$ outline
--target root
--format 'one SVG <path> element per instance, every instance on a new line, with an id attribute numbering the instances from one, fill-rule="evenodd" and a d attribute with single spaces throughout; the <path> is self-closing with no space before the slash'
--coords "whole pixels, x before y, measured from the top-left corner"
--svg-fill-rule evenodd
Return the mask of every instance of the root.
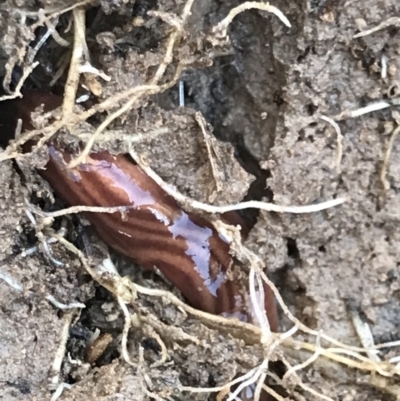
<path id="1" fill-rule="evenodd" d="M 78 88 L 80 75 L 80 66 L 82 62 L 82 59 L 85 53 L 87 54 L 87 48 L 85 34 L 85 10 L 81 8 L 73 8 L 74 32 L 74 45 L 70 62 L 70 66 L 68 74 L 67 81 L 65 85 L 63 105 L 62 106 L 63 118 L 67 119 L 73 111 L 76 98 L 76 93 Z"/>
<path id="2" fill-rule="evenodd" d="M 212 174 L 214 178 L 217 192 L 221 192 L 221 183 L 217 173 L 217 167 L 214 158 L 215 150 L 212 144 L 212 139 L 206 129 L 206 121 L 200 112 L 196 112 L 195 118 L 201 129 L 205 143 L 207 148 L 208 158 L 210 162 Z"/>
<path id="3" fill-rule="evenodd" d="M 390 184 L 386 178 L 390 159 L 391 154 L 394 144 L 395 141 L 397 137 L 400 132 L 400 126 L 393 131 L 393 132 L 390 138 L 387 150 L 385 154 L 381 170 L 380 177 L 381 182 L 385 191 L 388 191 L 390 188 Z"/>
<path id="4" fill-rule="evenodd" d="M 51 35 L 57 44 L 64 47 L 68 47 L 69 46 L 69 42 L 61 37 L 55 28 L 58 22 L 58 18 L 57 16 L 52 24 L 45 16 L 45 13 L 43 9 L 42 9 L 38 11 L 39 21 L 42 20 L 44 25 L 46 26 L 48 30 L 46 34 L 38 44 L 39 45 L 35 47 L 36 52 L 47 39 L 47 37 Z M 34 57 L 34 53 L 33 55 L 29 55 Z"/>
<path id="5" fill-rule="evenodd" d="M 14 99 L 22 96 L 21 90 L 26 80 L 32 72 L 39 64 L 39 62 L 34 62 L 29 66 L 25 68 L 24 69 L 23 74 L 21 78 L 16 86 L 14 93 L 13 93 L 9 95 L 5 95 L 0 97 L 0 102 L 2 101 Z"/>
<path id="6" fill-rule="evenodd" d="M 378 31 L 386 28 L 392 26 L 400 26 L 400 18 L 398 17 L 392 17 L 376 26 L 368 30 L 360 32 L 361 33 L 355 34 L 353 38 L 359 38 L 367 36 L 372 34 Z"/>
<path id="7" fill-rule="evenodd" d="M 210 213 L 220 213 L 222 214 L 230 211 L 234 211 L 252 208 L 268 211 L 272 211 L 280 213 L 293 213 L 297 214 L 310 213 L 328 209 L 339 205 L 345 202 L 346 198 L 339 198 L 317 204 L 306 206 L 288 206 L 278 205 L 270 203 L 258 201 L 253 201 L 243 202 L 236 204 L 224 206 L 217 206 L 204 203 L 194 200 L 180 193 L 173 187 L 168 184 L 150 168 L 134 150 L 130 150 L 130 155 L 146 173 L 151 178 L 170 195 L 176 199 L 182 206 L 204 211 Z"/>
<path id="8" fill-rule="evenodd" d="M 274 14 L 280 19 L 283 24 L 290 28 L 291 24 L 284 14 L 277 8 L 273 6 L 268 3 L 250 1 L 242 4 L 234 8 L 229 12 L 228 16 L 217 25 L 213 29 L 213 33 L 218 37 L 223 38 L 227 36 L 227 29 L 231 23 L 234 18 L 241 13 L 247 10 L 253 9 L 257 9 L 262 11 L 266 11 Z"/>
<path id="9" fill-rule="evenodd" d="M 66 350 L 66 346 L 69 336 L 70 327 L 73 323 L 74 313 L 70 312 L 64 315 L 64 325 L 62 331 L 60 335 L 60 343 L 55 355 L 50 374 L 52 375 L 50 382 L 51 387 L 56 388 L 56 392 L 52 395 L 51 401 L 55 401 L 57 399 L 61 396 L 62 392 L 65 387 L 70 387 L 65 383 L 60 383 L 60 376 L 62 363 L 65 356 Z"/>
<path id="10" fill-rule="evenodd" d="M 327 122 L 332 125 L 332 126 L 335 130 L 337 135 L 337 150 L 336 163 L 336 167 L 338 174 L 340 171 L 340 167 L 343 155 L 343 136 L 342 134 L 339 126 L 335 121 L 328 117 L 324 116 L 320 116 L 320 120 L 321 119 Z"/>

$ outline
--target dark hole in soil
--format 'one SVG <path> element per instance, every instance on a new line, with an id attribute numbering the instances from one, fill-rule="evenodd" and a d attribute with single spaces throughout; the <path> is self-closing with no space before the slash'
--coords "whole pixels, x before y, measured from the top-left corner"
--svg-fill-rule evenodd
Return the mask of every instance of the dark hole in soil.
<path id="1" fill-rule="evenodd" d="M 290 258 L 295 259 L 300 259 L 300 253 L 297 247 L 297 245 L 296 240 L 291 238 L 287 238 L 287 253 Z"/>

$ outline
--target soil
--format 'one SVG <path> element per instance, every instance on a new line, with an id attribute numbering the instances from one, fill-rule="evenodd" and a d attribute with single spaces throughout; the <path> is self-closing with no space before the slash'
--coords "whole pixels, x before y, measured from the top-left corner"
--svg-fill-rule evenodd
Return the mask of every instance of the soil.
<path id="1" fill-rule="evenodd" d="M 184 87 L 185 107 L 179 107 L 178 85 L 140 101 L 128 114 L 112 123 L 111 128 L 126 135 L 132 131 L 153 136 L 135 145 L 161 177 L 191 198 L 215 204 L 236 203 L 243 199 L 263 199 L 281 205 L 309 205 L 340 197 L 348 199 L 344 204 L 325 211 L 307 214 L 246 212 L 242 216 L 254 225 L 245 244 L 262 258 L 288 309 L 304 324 L 351 346 L 362 347 L 352 320 L 355 314 L 370 327 L 375 344 L 399 340 L 400 318 L 400 143 L 394 140 L 384 184 L 381 178 L 382 166 L 393 130 L 400 124 L 398 101 L 400 80 L 400 3 L 396 0 L 323 0 L 301 1 L 276 0 L 272 3 L 291 21 L 287 28 L 275 15 L 254 9 L 238 14 L 228 29 L 229 42 L 211 40 L 212 28 L 242 1 L 195 0 L 191 15 L 161 83 L 171 81 L 179 61 L 186 65 L 181 77 Z M 38 244 L 34 228 L 26 213 L 26 200 L 47 210 L 61 207 L 59 200 L 53 206 L 51 191 L 37 174 L 38 159 L 27 158 L 18 162 L 2 161 L 0 177 L 0 400 L 49 400 L 60 382 L 67 383 L 60 400 L 145 400 L 149 399 L 196 400 L 215 399 L 215 394 L 180 392 L 179 386 L 206 387 L 220 386 L 261 363 L 263 355 L 262 345 L 249 346 L 229 335 L 213 330 L 159 298 L 139 297 L 136 309 L 160 324 L 159 334 L 167 347 L 167 362 L 157 365 L 162 352 L 153 334 L 144 328 L 132 329 L 128 340 L 132 367 L 122 359 L 120 344 L 124 318 L 113 296 L 85 274 L 78 259 L 60 244 L 52 244 L 52 256 L 64 265 L 55 265 L 41 250 L 23 253 Z M 174 15 L 181 15 L 185 0 L 103 0 L 87 5 L 86 37 L 92 65 L 103 71 L 111 80 L 97 79 L 102 91 L 90 95 L 89 103 L 149 81 L 163 59 L 167 40 L 174 28 L 169 23 Z M 380 380 L 376 375 L 321 359 L 298 371 L 300 379 L 317 393 L 309 393 L 293 382 L 285 388 L 273 387 L 286 399 L 306 400 L 329 399 L 337 401 L 400 400 L 398 376 Z M 47 29 L 32 29 L 41 7 L 49 13 L 67 7 L 67 2 L 7 0 L 0 3 L 0 75 L 18 82 L 29 44 L 32 48 Z M 50 88 L 50 83 L 68 53 L 69 47 L 61 47 L 51 36 L 35 56 L 40 63 L 24 85 L 62 94 L 66 73 Z M 144 286 L 180 293 L 158 275 L 145 272 L 119 255 L 112 255 L 121 273 Z M 86 361 L 87 341 L 97 329 L 105 335 L 106 350 L 91 364 Z M 55 384 L 53 364 L 67 319 L 72 320 L 59 380 Z M 390 107 L 353 118 L 348 112 L 381 100 L 389 101 Z M 79 229 L 88 225 L 83 218 L 67 218 L 68 239 L 79 242 Z M 57 28 L 62 37 L 73 43 L 73 30 L 68 30 L 71 11 L 59 16 Z M 75 134 L 94 130 L 106 116 L 100 113 L 77 127 Z M 45 298 L 50 295 L 63 304 L 78 302 L 86 306 L 78 313 L 60 309 Z M 126 140 L 113 140 L 96 146 L 119 152 L 126 150 Z M 311 356 L 282 350 L 280 356 L 294 365 Z M 205 140 L 212 142 L 217 174 L 211 170 Z M 389 21 L 383 29 L 356 39 L 355 34 Z M 385 361 L 397 355 L 396 348 L 387 348 L 379 355 Z M 290 321 L 280 309 L 282 333 L 291 327 Z M 341 142 L 334 127 L 320 116 L 336 120 L 343 138 Z M 77 96 L 89 93 L 90 82 L 82 82 Z M 200 111 L 206 121 L 204 134 L 195 116 Z M 275 362 L 270 369 L 282 376 L 282 364 Z M 295 338 L 316 342 L 302 332 Z M 54 228 L 59 229 L 62 223 L 57 219 Z M 215 188 L 215 176 L 221 187 Z M 163 12 L 160 19 L 154 11 Z"/>

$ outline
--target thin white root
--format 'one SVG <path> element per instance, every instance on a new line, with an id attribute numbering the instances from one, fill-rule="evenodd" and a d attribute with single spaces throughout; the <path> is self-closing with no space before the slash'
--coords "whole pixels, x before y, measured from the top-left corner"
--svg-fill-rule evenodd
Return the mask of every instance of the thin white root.
<path id="1" fill-rule="evenodd" d="M 320 118 L 321 119 L 327 122 L 332 125 L 332 126 L 335 130 L 337 135 L 337 150 L 336 163 L 336 167 L 338 174 L 340 171 L 340 167 L 343 154 L 343 136 L 340 129 L 339 125 L 332 119 L 326 116 L 321 115 Z"/>
<path id="2" fill-rule="evenodd" d="M 64 99 L 62 109 L 64 118 L 70 115 L 73 111 L 75 103 L 77 90 L 79 84 L 80 72 L 79 68 L 83 58 L 84 53 L 87 48 L 85 34 L 85 10 L 82 8 L 73 8 L 74 28 L 74 45 L 70 62 L 70 66 L 64 92 Z"/>
<path id="3" fill-rule="evenodd" d="M 19 292 L 23 291 L 23 287 L 21 283 L 20 283 L 12 277 L 0 271 L 0 279 L 7 283 L 10 287 Z"/>
<path id="4" fill-rule="evenodd" d="M 390 189 L 390 184 L 386 178 L 390 159 L 395 140 L 400 132 L 400 126 L 393 131 L 393 132 L 389 141 L 388 147 L 384 157 L 380 175 L 380 179 L 384 189 L 386 191 Z"/>
<path id="5" fill-rule="evenodd" d="M 318 358 L 321 354 L 320 337 L 319 335 L 316 339 L 316 343 L 315 345 L 316 349 L 313 355 L 305 361 L 302 363 L 295 366 L 292 366 L 287 370 L 282 379 L 283 382 L 287 381 L 296 371 L 303 369 L 318 359 Z"/>
<path id="6" fill-rule="evenodd" d="M 267 202 L 255 201 L 242 202 L 237 204 L 222 206 L 216 206 L 196 201 L 180 193 L 173 187 L 168 184 L 145 163 L 141 159 L 139 155 L 133 150 L 129 152 L 132 157 L 146 173 L 151 178 L 170 195 L 175 198 L 179 202 L 188 205 L 193 208 L 202 210 L 211 213 L 223 213 L 251 208 L 282 213 L 293 213 L 297 214 L 312 213 L 328 209 L 339 205 L 345 202 L 348 199 L 342 198 L 334 199 L 314 205 L 300 206 L 285 206 L 268 203 Z"/>
<path id="7" fill-rule="evenodd" d="M 228 16 L 224 19 L 217 25 L 212 30 L 214 34 L 218 37 L 223 38 L 227 36 L 227 29 L 230 24 L 235 17 L 239 14 L 247 10 L 253 9 L 257 9 L 262 11 L 266 11 L 274 14 L 280 19 L 283 24 L 290 28 L 291 24 L 285 15 L 277 8 L 267 3 L 251 1 L 248 1 L 230 10 Z"/>
<path id="8" fill-rule="evenodd" d="M 50 295 L 48 295 L 44 298 L 46 299 L 52 304 L 56 307 L 61 310 L 80 309 L 82 309 L 86 307 L 85 304 L 77 302 L 74 302 L 67 304 L 62 303 L 55 299 L 54 296 Z"/>
<path id="9" fill-rule="evenodd" d="M 394 25 L 395 26 L 400 25 L 400 18 L 398 17 L 392 17 L 387 20 L 376 26 L 368 30 L 364 31 L 361 32 L 353 36 L 353 38 L 358 38 L 367 36 L 372 34 L 378 31 Z"/>
<path id="10" fill-rule="evenodd" d="M 124 314 L 124 317 L 125 321 L 122 335 L 121 344 L 122 354 L 125 361 L 127 363 L 132 366 L 136 366 L 131 360 L 129 355 L 128 348 L 128 336 L 131 325 L 131 315 L 125 303 L 121 297 L 117 297 L 118 303 Z"/>
<path id="11" fill-rule="evenodd" d="M 391 104 L 385 101 L 381 100 L 382 101 L 374 102 L 364 107 L 354 110 L 346 110 L 339 114 L 335 116 L 332 116 L 331 119 L 334 120 L 338 121 L 351 118 L 356 118 L 369 113 L 381 110 L 386 108 L 391 107 Z"/>
<path id="12" fill-rule="evenodd" d="M 215 162 L 213 154 L 215 154 L 214 148 L 212 144 L 212 140 L 211 135 L 207 132 L 206 127 L 206 121 L 203 116 L 200 112 L 196 112 L 195 118 L 202 132 L 205 144 L 207 149 L 208 157 L 211 167 L 212 174 L 216 185 L 216 192 L 220 192 L 221 188 L 221 184 L 218 175 L 217 170 L 218 172 L 217 166 Z"/>
<path id="13" fill-rule="evenodd" d="M 51 35 L 56 43 L 61 46 L 66 47 L 67 47 L 71 44 L 69 42 L 61 37 L 55 28 L 58 22 L 58 16 L 53 22 L 53 23 L 48 19 L 46 18 L 44 9 L 39 9 L 38 14 L 39 20 L 42 20 L 44 24 L 45 24 L 47 28 L 47 33 L 43 36 Z"/>
<path id="14" fill-rule="evenodd" d="M 53 394 L 50 400 L 51 401 L 57 401 L 61 396 L 65 388 L 66 389 L 70 389 L 74 386 L 73 385 L 66 383 L 62 382 L 64 383 L 60 383 L 56 390 Z"/>
<path id="15" fill-rule="evenodd" d="M 13 93 L 9 95 L 5 95 L 0 97 L 0 102 L 2 101 L 14 99 L 18 97 L 22 97 L 22 95 L 21 90 L 25 82 L 25 81 L 32 72 L 39 64 L 38 60 L 37 62 L 32 63 L 30 66 L 26 66 L 24 69 L 23 74 L 18 83 Z"/>
<path id="16" fill-rule="evenodd" d="M 360 341 L 364 348 L 368 350 L 367 354 L 370 359 L 376 362 L 381 362 L 381 359 L 373 348 L 375 347 L 374 342 L 373 336 L 370 328 L 368 324 L 362 320 L 358 312 L 352 309 L 349 312 L 355 329 L 360 340 Z"/>
<path id="17" fill-rule="evenodd" d="M 71 312 L 65 314 L 64 319 L 64 325 L 62 331 L 61 330 L 60 342 L 59 346 L 56 352 L 55 357 L 51 369 L 52 378 L 51 379 L 51 386 L 57 386 L 59 382 L 62 362 L 64 358 L 66 351 L 66 346 L 69 335 L 69 332 L 73 317 L 74 314 Z"/>

